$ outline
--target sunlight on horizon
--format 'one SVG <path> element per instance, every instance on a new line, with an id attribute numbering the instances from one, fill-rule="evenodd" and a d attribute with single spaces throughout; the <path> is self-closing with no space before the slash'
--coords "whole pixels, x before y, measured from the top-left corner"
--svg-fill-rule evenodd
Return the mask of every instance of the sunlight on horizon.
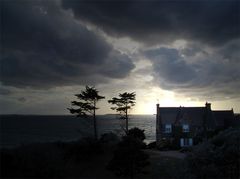
<path id="1" fill-rule="evenodd" d="M 204 107 L 206 102 L 212 103 L 211 104 L 211 109 L 214 110 L 232 110 L 233 108 L 234 113 L 239 113 L 240 111 L 240 107 L 239 109 L 240 103 L 240 102 L 232 102 L 231 100 L 227 101 L 191 101 L 190 99 L 182 98 L 178 98 L 172 97 L 171 99 L 167 98 L 163 98 L 158 101 L 156 100 L 149 101 L 144 103 L 142 101 L 137 104 L 131 112 L 131 114 L 138 114 L 149 115 L 156 114 L 156 106 L 157 102 L 160 106 L 161 107 L 181 107 L 179 106 L 186 107 Z"/>
<path id="2" fill-rule="evenodd" d="M 149 93 L 140 100 L 137 100 L 136 106 L 135 107 L 131 112 L 134 114 L 156 114 L 156 105 L 157 103 L 161 105 L 159 106 L 165 107 L 169 107 L 190 106 L 194 107 L 194 106 L 198 107 L 199 106 L 204 106 L 205 104 L 205 102 L 199 101 L 192 101 L 191 98 L 177 97 L 174 92 L 169 91 L 154 87 L 155 88 L 152 88 L 150 93 Z"/>
<path id="3" fill-rule="evenodd" d="M 162 99 L 164 100 L 159 101 L 160 107 L 177 107 L 181 106 L 188 107 L 204 107 L 205 105 L 206 104 L 201 102 L 185 101 L 181 100 L 177 101 L 166 99 Z M 154 104 L 154 102 L 142 103 L 138 105 L 136 105 L 136 108 L 132 110 L 132 113 L 135 114 L 156 114 L 156 104 L 158 103 L 157 100 Z"/>

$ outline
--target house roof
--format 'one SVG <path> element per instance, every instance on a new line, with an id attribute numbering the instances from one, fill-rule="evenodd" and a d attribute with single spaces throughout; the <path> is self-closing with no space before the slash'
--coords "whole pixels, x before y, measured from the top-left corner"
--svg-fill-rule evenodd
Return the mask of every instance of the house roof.
<path id="1" fill-rule="evenodd" d="M 213 128 L 217 126 L 223 127 L 233 122 L 234 116 L 233 110 L 229 110 L 213 111 L 212 110 L 207 108 L 208 107 L 183 107 L 179 106 L 181 107 L 159 107 L 159 109 L 161 120 L 163 124 L 183 124 L 185 123 L 190 124 L 196 126 L 202 126 L 205 118 L 206 122 L 207 127 Z"/>
<path id="2" fill-rule="evenodd" d="M 192 125 L 202 125 L 203 121 L 203 118 L 205 114 L 206 108 L 204 107 L 160 107 L 160 114 L 162 121 L 163 124 L 169 123 L 173 124 L 180 123 L 188 123 Z"/>
<path id="3" fill-rule="evenodd" d="M 214 117 L 216 121 L 216 125 L 219 126 L 223 126 L 228 125 L 233 122 L 234 118 L 234 115 L 233 110 L 223 110 L 219 111 L 212 111 Z"/>

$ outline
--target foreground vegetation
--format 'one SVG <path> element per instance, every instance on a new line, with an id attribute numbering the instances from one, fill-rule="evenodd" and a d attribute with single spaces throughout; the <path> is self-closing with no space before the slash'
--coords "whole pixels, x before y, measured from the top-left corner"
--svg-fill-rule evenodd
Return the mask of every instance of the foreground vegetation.
<path id="1" fill-rule="evenodd" d="M 14 149 L 7 149 L 1 150 L 1 177 L 78 177 L 86 175 L 86 171 L 89 171 L 88 167 L 96 166 L 96 162 L 102 160 L 101 156 L 104 152 L 100 143 L 95 141 L 91 139 L 84 139 L 82 140 L 73 142 L 65 143 L 59 142 L 53 143 L 39 144 L 35 144 L 24 146 Z"/>
<path id="2" fill-rule="evenodd" d="M 186 158 L 190 171 L 198 178 L 227 178 L 236 179 L 240 177 L 240 127 L 234 128 L 229 128 L 210 139 L 205 141 L 202 143 L 194 147 L 193 148 L 192 152 L 188 154 L 187 160 Z"/>
<path id="3" fill-rule="evenodd" d="M 1 177 L 54 177 L 58 178 L 79 177 L 111 178 L 115 178 L 116 171 L 121 170 L 120 176 L 136 176 L 148 162 L 147 159 L 147 155 L 141 149 L 145 146 L 142 141 L 145 137 L 142 136 L 143 131 L 135 128 L 129 131 L 129 135 L 125 136 L 121 139 L 112 133 L 105 134 L 98 140 L 87 138 L 71 142 L 60 142 L 36 144 L 27 145 L 12 149 L 1 149 Z M 133 154 L 137 154 L 135 159 L 134 157 L 129 164 L 128 159 Z M 139 137 L 135 131 L 142 132 Z M 129 165 L 132 169 L 128 169 Z M 119 159 L 119 154 L 122 156 Z"/>
<path id="4" fill-rule="evenodd" d="M 35 144 L 23 146 L 13 149 L 1 149 L 1 177 L 15 177 L 19 178 L 26 177 L 42 177 L 67 178 L 71 177 L 84 178 L 146 178 L 171 178 L 175 179 L 182 178 L 228 178 L 235 179 L 239 178 L 240 146 L 240 128 L 230 128 L 222 132 L 210 139 L 194 147 L 186 153 L 186 157 L 181 158 L 172 156 L 162 155 L 170 151 L 159 151 L 155 149 L 149 149 L 142 141 L 145 137 L 140 130 L 134 129 L 129 131 L 129 135 L 122 138 L 117 137 L 114 133 L 105 134 L 98 140 L 87 138 L 72 142 L 65 143 L 60 142 L 41 144 Z"/>

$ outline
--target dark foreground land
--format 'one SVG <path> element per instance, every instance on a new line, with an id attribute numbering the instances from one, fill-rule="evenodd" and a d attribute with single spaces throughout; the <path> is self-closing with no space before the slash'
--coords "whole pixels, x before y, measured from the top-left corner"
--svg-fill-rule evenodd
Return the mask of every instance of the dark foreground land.
<path id="1" fill-rule="evenodd" d="M 90 139 L 83 139 L 78 141 L 65 143 L 60 142 L 41 144 L 35 144 L 23 146 L 13 149 L 1 149 L 1 178 L 7 178 L 11 177 L 22 178 L 30 177 L 35 178 L 39 178 L 43 177 L 50 178 L 130 178 L 130 176 L 124 177 L 117 177 L 113 172 L 108 170 L 107 167 L 112 159 L 116 150 L 118 145 L 118 141 L 107 141 L 101 140 L 97 141 Z M 156 149 L 141 149 L 145 154 L 149 155 L 149 165 L 145 166 L 142 173 L 136 174 L 135 173 L 134 178 L 192 178 L 239 178 L 240 160 L 240 128 L 235 129 L 229 129 L 190 150 L 186 153 L 182 153 L 178 151 L 160 151 Z"/>
<path id="2" fill-rule="evenodd" d="M 37 144 L 30 146 L 21 147 L 17 149 L 9 150 L 3 150 L 1 158 L 1 177 L 54 177 L 58 178 L 61 177 L 66 178 L 70 177 L 104 178 L 118 178 L 110 171 L 106 169 L 109 162 L 113 156 L 113 150 L 111 149 L 99 150 L 99 146 L 95 146 L 96 148 L 90 151 L 86 148 L 89 151 L 77 151 L 80 144 L 77 143 L 73 144 L 65 144 L 61 143 L 45 144 Z M 161 177 L 172 178 L 182 178 L 185 174 L 186 170 L 186 166 L 183 166 L 184 158 L 172 156 L 170 151 L 170 156 L 168 156 L 168 152 L 160 152 L 156 150 L 146 149 L 145 151 L 149 156 L 150 165 L 146 167 L 146 174 L 140 174 L 135 178 L 157 178 Z M 127 177 L 119 177 L 123 179 Z M 184 155 L 181 152 L 180 155 Z"/>

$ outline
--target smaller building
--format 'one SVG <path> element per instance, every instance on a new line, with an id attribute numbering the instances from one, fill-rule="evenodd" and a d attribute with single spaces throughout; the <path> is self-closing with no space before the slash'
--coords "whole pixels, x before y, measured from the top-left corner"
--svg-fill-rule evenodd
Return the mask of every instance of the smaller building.
<path id="1" fill-rule="evenodd" d="M 234 114 L 233 110 L 215 111 L 211 110 L 211 104 L 206 102 L 205 106 L 201 107 L 161 107 L 157 103 L 156 126 L 156 140 L 157 146 L 160 146 L 163 142 L 167 142 L 177 147 L 186 147 L 191 146 L 197 143 L 207 136 L 212 135 L 217 131 L 227 128 L 233 124 L 234 120 Z"/>

